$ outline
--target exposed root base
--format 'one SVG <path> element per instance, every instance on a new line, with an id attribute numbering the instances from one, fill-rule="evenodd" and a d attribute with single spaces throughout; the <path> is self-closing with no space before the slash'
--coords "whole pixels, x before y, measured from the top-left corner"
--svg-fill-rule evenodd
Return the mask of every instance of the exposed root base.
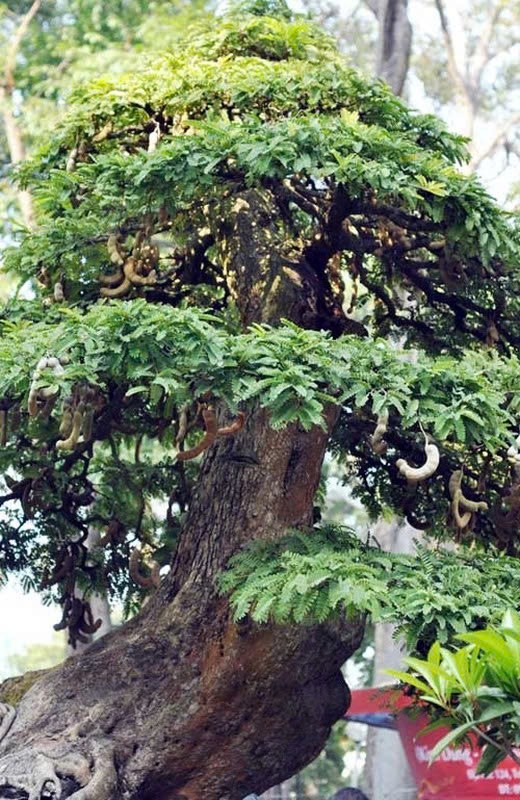
<path id="1" fill-rule="evenodd" d="M 16 754 L 16 764 L 7 756 L 0 760 L 0 800 L 6 800 L 78 800 L 116 800 L 117 775 L 114 763 L 113 749 L 110 743 L 102 740 L 93 743 L 91 760 L 78 753 L 57 757 L 31 751 Z"/>
<path id="2" fill-rule="evenodd" d="M 0 743 L 6 737 L 10 729 L 16 715 L 16 711 L 14 707 L 10 705 L 4 703 L 0 703 Z"/>

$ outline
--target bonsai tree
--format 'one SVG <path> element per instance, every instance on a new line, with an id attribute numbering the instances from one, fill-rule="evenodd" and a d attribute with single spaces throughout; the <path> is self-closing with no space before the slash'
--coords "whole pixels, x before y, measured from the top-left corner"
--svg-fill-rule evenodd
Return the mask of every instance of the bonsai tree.
<path id="1" fill-rule="evenodd" d="M 433 118 L 409 111 L 382 82 L 370 82 L 344 62 L 325 33 L 290 12 L 281 0 L 254 0 L 190 28 L 174 52 L 149 54 L 128 73 L 99 79 L 74 91 L 67 119 L 18 174 L 19 185 L 33 194 L 38 227 L 5 255 L 5 265 L 24 287 L 1 311 L 0 427 L 2 480 L 0 531 L 0 572 L 16 574 L 62 604 L 61 628 L 73 646 L 87 644 L 99 628 L 88 598 L 99 591 L 123 600 L 130 620 L 51 671 L 8 681 L 1 689 L 0 797 L 89 800 L 197 798 L 236 800 L 281 781 L 313 758 L 349 702 L 340 667 L 361 641 L 366 615 L 398 621 L 412 652 L 424 656 L 433 641 L 461 630 L 499 622 L 505 607 L 518 604 L 518 415 L 520 376 L 515 350 L 520 340 L 516 230 L 475 178 L 458 171 L 467 156 L 464 143 Z M 323 493 L 320 478 L 325 453 L 334 454 L 372 516 L 393 509 L 438 538 L 472 545 L 460 555 L 422 549 L 416 559 L 382 554 L 376 545 L 320 521 Z"/>

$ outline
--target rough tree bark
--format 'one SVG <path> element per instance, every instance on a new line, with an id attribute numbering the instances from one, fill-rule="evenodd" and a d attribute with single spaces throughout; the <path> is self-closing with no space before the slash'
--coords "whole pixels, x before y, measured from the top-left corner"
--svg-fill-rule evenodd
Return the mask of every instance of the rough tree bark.
<path id="1" fill-rule="evenodd" d="M 233 623 L 227 600 L 219 595 L 215 580 L 230 556 L 250 540 L 282 536 L 289 526 L 308 526 L 312 521 L 313 502 L 328 438 L 336 418 L 336 408 L 327 410 L 326 427 L 304 432 L 296 424 L 277 432 L 270 427 L 267 414 L 259 408 L 248 415 L 246 427 L 235 437 L 220 441 L 206 453 L 169 576 L 135 619 L 95 643 L 86 652 L 41 677 L 24 696 L 13 723 L 5 706 L 7 734 L 0 745 L 0 797 L 36 800 L 72 796 L 76 800 L 238 800 L 250 792 L 259 793 L 295 772 L 319 753 L 334 721 L 345 712 L 350 697 L 339 668 L 360 643 L 362 620 L 323 625 L 258 627 L 249 621 Z M 326 288 L 310 265 L 283 251 L 276 232 L 273 199 L 269 193 L 250 190 L 215 215 L 214 231 L 244 323 L 287 317 L 310 325 L 323 317 Z"/>

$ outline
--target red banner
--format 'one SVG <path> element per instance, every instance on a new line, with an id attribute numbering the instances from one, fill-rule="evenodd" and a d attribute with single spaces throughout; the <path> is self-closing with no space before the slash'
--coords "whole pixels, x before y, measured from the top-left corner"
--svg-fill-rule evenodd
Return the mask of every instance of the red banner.
<path id="1" fill-rule="evenodd" d="M 418 800 L 478 800 L 498 800 L 505 797 L 520 797 L 520 766 L 509 757 L 500 763 L 494 771 L 487 776 L 476 775 L 476 769 L 482 750 L 474 743 L 472 747 L 449 747 L 429 766 L 430 753 L 435 744 L 447 733 L 447 729 L 438 729 L 423 735 L 416 735 L 427 723 L 427 718 L 411 719 L 405 712 L 397 715 L 397 726 L 410 768 L 418 787 Z"/>
<path id="2" fill-rule="evenodd" d="M 346 716 L 352 714 L 359 718 L 364 715 L 376 715 L 386 711 L 395 714 L 395 721 L 410 767 L 418 788 L 417 800 L 498 800 L 509 797 L 520 797 L 520 767 L 512 758 L 505 759 L 489 776 L 478 776 L 475 771 L 482 751 L 474 743 L 472 747 L 448 747 L 429 767 L 430 753 L 436 743 L 447 733 L 447 729 L 438 729 L 423 735 L 417 735 L 428 722 L 427 717 L 413 719 L 402 710 L 410 703 L 406 697 L 397 694 L 395 687 L 386 687 L 381 689 L 362 689 L 352 691 L 352 703 Z"/>

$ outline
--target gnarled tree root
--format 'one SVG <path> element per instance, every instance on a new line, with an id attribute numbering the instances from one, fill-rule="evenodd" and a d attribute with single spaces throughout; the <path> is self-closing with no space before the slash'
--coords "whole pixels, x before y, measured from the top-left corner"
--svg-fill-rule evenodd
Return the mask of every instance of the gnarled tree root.
<path id="1" fill-rule="evenodd" d="M 16 715 L 16 711 L 14 707 L 8 704 L 4 703 L 0 703 L 0 742 L 5 738 L 8 733 Z"/>
<path id="2" fill-rule="evenodd" d="M 117 787 L 117 774 L 114 761 L 114 752 L 111 743 L 105 740 L 97 740 L 91 743 L 91 758 L 89 759 L 79 753 L 70 753 L 63 756 L 47 755 L 30 750 L 16 754 L 16 764 L 8 755 L 0 759 L 0 800 L 52 800 L 114 800 Z"/>

